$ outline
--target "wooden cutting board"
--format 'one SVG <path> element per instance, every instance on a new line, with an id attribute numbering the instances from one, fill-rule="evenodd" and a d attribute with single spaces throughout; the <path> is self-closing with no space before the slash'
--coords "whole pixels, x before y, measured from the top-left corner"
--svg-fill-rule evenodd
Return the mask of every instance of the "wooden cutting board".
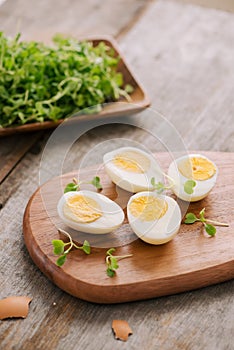
<path id="1" fill-rule="evenodd" d="M 56 210 L 58 200 L 64 187 L 72 178 L 76 172 L 52 179 L 36 191 L 31 198 L 25 211 L 23 226 L 25 243 L 34 262 L 47 277 L 63 290 L 79 298 L 96 303 L 117 303 L 150 298 L 177 293 L 203 287 L 234 278 L 234 217 L 233 219 L 234 197 L 234 153 L 202 152 L 217 164 L 219 171 L 217 183 L 213 190 L 204 200 L 190 205 L 189 210 L 198 213 L 204 206 L 208 218 L 230 223 L 228 227 L 217 227 L 217 233 L 215 237 L 209 237 L 202 228 L 200 223 L 189 225 L 182 224 L 178 235 L 169 243 L 159 246 L 153 246 L 145 243 L 136 237 L 129 227 L 127 219 L 117 232 L 111 235 L 102 235 L 76 234 L 75 238 L 81 242 L 85 238 L 89 240 L 92 246 L 92 252 L 89 256 L 80 251 L 73 251 L 69 254 L 66 262 L 61 269 L 55 265 L 56 260 L 51 243 L 52 239 L 64 239 L 57 231 L 58 227 L 72 231 L 65 227 L 58 217 Z M 106 274 L 105 257 L 107 248 L 117 246 L 116 255 L 133 254 L 132 257 L 120 261 L 116 276 L 110 279 Z M 118 191 L 108 178 L 103 169 L 99 168 L 98 173 L 104 186 L 102 193 L 122 203 L 127 200 L 126 195 Z M 163 169 L 166 170 L 170 161 L 168 154 L 160 153 L 156 156 Z M 84 178 L 91 178 L 96 174 L 95 169 L 84 169 L 80 176 Z M 180 202 L 183 211 L 184 202 Z"/>

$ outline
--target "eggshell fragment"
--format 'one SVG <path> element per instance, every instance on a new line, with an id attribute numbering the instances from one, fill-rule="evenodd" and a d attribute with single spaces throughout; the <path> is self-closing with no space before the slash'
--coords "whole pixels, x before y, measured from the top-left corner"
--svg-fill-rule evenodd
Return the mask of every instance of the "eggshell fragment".
<path id="1" fill-rule="evenodd" d="M 115 338 L 123 341 L 127 341 L 129 335 L 133 334 L 132 330 L 129 325 L 127 321 L 123 320 L 113 320 L 112 324 L 112 328 L 115 334 Z"/>
<path id="2" fill-rule="evenodd" d="M 30 301 L 31 303 L 32 298 L 25 296 L 11 296 L 0 300 L 0 319 L 12 318 L 13 317 L 18 318 L 16 317 L 26 318 L 28 314 L 29 306 Z"/>

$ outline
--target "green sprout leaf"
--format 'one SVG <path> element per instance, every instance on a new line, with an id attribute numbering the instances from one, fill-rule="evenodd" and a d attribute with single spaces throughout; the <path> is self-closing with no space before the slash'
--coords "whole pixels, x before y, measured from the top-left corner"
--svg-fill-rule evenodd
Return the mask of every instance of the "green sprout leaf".
<path id="1" fill-rule="evenodd" d="M 108 277 L 114 277 L 116 273 L 116 271 L 119 267 L 118 262 L 118 260 L 130 257 L 132 256 L 132 254 L 120 256 L 113 256 L 112 253 L 115 252 L 115 248 L 110 248 L 106 253 L 106 264 L 107 266 L 106 273 Z"/>
<path id="2" fill-rule="evenodd" d="M 68 183 L 65 188 L 64 190 L 64 194 L 65 193 L 73 191 L 77 191 L 79 189 L 79 185 L 74 183 Z"/>
<path id="3" fill-rule="evenodd" d="M 64 264 L 66 260 L 67 254 L 65 254 L 61 255 L 58 259 L 57 258 L 56 265 L 60 267 Z"/>
<path id="4" fill-rule="evenodd" d="M 82 249 L 87 255 L 89 255 L 91 251 L 91 248 L 89 243 L 86 239 L 83 244 Z"/>
<path id="5" fill-rule="evenodd" d="M 196 186 L 196 182 L 193 180 L 187 180 L 184 184 L 184 191 L 188 194 L 192 194 L 194 191 L 194 187 Z"/>
<path id="6" fill-rule="evenodd" d="M 153 176 L 151 179 L 151 184 L 158 193 L 161 194 L 164 190 L 165 189 L 166 189 L 165 185 L 161 182 L 156 183 L 155 179 Z"/>
<path id="7" fill-rule="evenodd" d="M 100 180 L 101 179 L 97 176 L 96 176 L 90 181 L 79 181 L 75 178 L 73 178 L 73 182 L 67 184 L 64 190 L 64 194 L 65 193 L 72 191 L 79 191 L 80 189 L 81 184 L 91 184 L 96 188 L 99 190 L 102 190 L 102 186 Z"/>
<path id="8" fill-rule="evenodd" d="M 112 268 L 108 267 L 106 270 L 107 276 L 112 278 L 113 277 L 115 276 L 115 272 Z"/>
<path id="9" fill-rule="evenodd" d="M 119 265 L 118 266 L 117 258 L 111 257 L 110 260 L 110 264 L 112 269 L 114 270 L 118 269 Z"/>
<path id="10" fill-rule="evenodd" d="M 164 191 L 165 187 L 163 183 L 162 182 L 158 182 L 154 187 L 156 191 L 160 194 Z"/>
<path id="11" fill-rule="evenodd" d="M 174 180 L 166 174 L 165 173 L 161 173 L 169 180 L 170 184 L 171 185 L 165 185 L 164 183 L 160 182 L 156 182 L 154 177 L 151 178 L 151 184 L 154 188 L 154 190 L 156 190 L 158 194 L 162 194 L 164 190 L 166 190 L 171 189 L 174 185 Z"/>
<path id="12" fill-rule="evenodd" d="M 205 229 L 207 233 L 211 236 L 214 236 L 216 233 L 216 229 L 213 225 L 205 223 L 204 222 Z"/>
<path id="13" fill-rule="evenodd" d="M 199 221 L 199 220 L 196 216 L 195 214 L 191 213 L 187 213 L 186 216 L 184 223 L 188 224 L 192 224 L 197 221 Z"/>
<path id="14" fill-rule="evenodd" d="M 204 226 L 206 231 L 210 236 L 214 236 L 216 234 L 216 230 L 215 225 L 219 226 L 228 227 L 229 225 L 229 224 L 221 222 L 208 219 L 205 218 L 205 208 L 204 208 L 200 211 L 199 215 L 199 219 L 195 214 L 191 213 L 187 213 L 184 222 L 186 224 L 192 224 L 196 222 L 201 222 Z"/>
<path id="15" fill-rule="evenodd" d="M 96 176 L 92 179 L 91 184 L 99 190 L 102 190 L 102 186 L 100 180 L 101 179 L 97 176 Z"/>
<path id="16" fill-rule="evenodd" d="M 156 184 L 155 179 L 154 177 L 152 178 L 151 179 L 151 183 L 153 187 L 157 190 L 162 190 L 160 189 L 164 190 L 165 186 L 162 182 L 157 182 Z"/>
<path id="17" fill-rule="evenodd" d="M 133 86 L 129 84 L 126 84 L 125 87 L 125 92 L 127 92 L 129 94 L 133 92 L 134 90 Z"/>
<path id="18" fill-rule="evenodd" d="M 52 240 L 52 244 L 54 249 L 53 251 L 55 255 L 60 255 L 56 262 L 57 266 L 61 266 L 60 267 L 65 263 L 67 255 L 68 255 L 72 248 L 78 249 L 79 250 L 83 250 L 84 253 L 89 255 L 91 252 L 91 248 L 89 242 L 86 240 L 84 241 L 82 246 L 78 246 L 78 245 L 74 243 L 69 233 L 63 230 L 59 229 L 58 232 L 65 235 L 65 236 L 69 238 L 69 242 L 65 243 L 61 240 Z M 64 249 L 65 245 L 67 247 L 68 245 L 68 247 L 65 252 Z"/>
<path id="19" fill-rule="evenodd" d="M 54 254 L 56 255 L 60 255 L 64 253 L 64 242 L 61 240 L 52 240 L 52 242 L 54 249 Z"/>

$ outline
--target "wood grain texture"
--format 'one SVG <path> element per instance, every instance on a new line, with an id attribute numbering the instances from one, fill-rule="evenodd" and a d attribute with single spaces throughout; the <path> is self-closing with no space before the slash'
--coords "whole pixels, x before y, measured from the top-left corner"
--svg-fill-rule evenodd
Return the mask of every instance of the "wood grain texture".
<path id="1" fill-rule="evenodd" d="M 158 0 L 151 6 L 143 17 L 139 20 L 134 29 L 127 34 L 121 44 L 122 49 L 126 58 L 147 90 L 152 101 L 152 109 L 156 109 L 169 119 L 180 133 L 190 149 L 196 149 L 224 151 L 232 151 L 234 147 L 234 138 L 233 127 L 229 127 L 234 121 L 233 113 L 234 109 L 233 101 L 234 85 L 233 59 L 234 55 L 234 27 L 233 14 L 199 7 L 190 4 L 186 5 L 178 2 Z M 167 133 L 167 129 L 163 128 L 162 133 Z M 132 42 L 138 43 L 131 47 Z"/>
<path id="2" fill-rule="evenodd" d="M 113 305 L 101 305 L 89 303 L 73 297 L 59 289 L 44 276 L 32 261 L 23 242 L 22 231 L 22 217 L 29 198 L 38 186 L 38 173 L 42 151 L 38 153 L 30 149 L 5 179 L 0 188 L 0 194 L 5 204 L 0 212 L 1 253 L 0 258 L 0 294 L 2 298 L 11 295 L 28 295 L 33 297 L 28 316 L 25 320 L 3 321 L 0 325 L 0 347 L 8 350 L 75 349 L 100 350 L 120 349 L 207 350 L 233 350 L 234 280 L 190 292 L 143 301 Z M 202 149 L 234 152 L 233 137 L 232 81 L 233 33 L 233 15 L 210 9 L 159 0 L 152 4 L 127 35 L 120 39 L 127 60 L 147 89 L 156 109 L 160 110 L 179 130 L 186 142 L 191 142 L 194 149 Z M 82 136 L 81 141 L 71 150 L 70 159 L 77 167 L 83 156 L 99 143 L 112 138 L 124 138 L 136 140 L 155 152 L 161 150 L 160 145 L 151 138 L 129 126 L 114 125 L 97 128 Z M 61 25 L 69 26 L 69 18 L 74 23 L 74 15 L 77 19 L 77 31 L 82 30 L 79 15 L 83 15 L 82 11 L 70 11 L 69 17 L 64 14 L 58 1 L 55 6 L 51 0 L 52 10 L 39 16 L 42 25 L 48 21 L 47 17 L 58 10 Z M 113 319 L 126 319 L 134 332 L 126 344 L 115 340 L 111 328 Z M 99 21 L 98 30 L 94 33 L 114 34 L 116 26 L 129 14 L 129 19 L 134 11 L 127 11 L 111 22 L 109 31 L 102 31 L 102 12 L 101 8 L 96 14 L 95 21 Z M 8 22 L 13 34 L 16 21 L 15 9 L 3 12 L 1 7 L 1 26 Z M 204 128 L 191 129 L 202 111 L 206 123 Z M 25 36 L 33 37 L 33 19 L 30 31 L 28 19 L 24 28 Z M 28 8 L 28 18 L 36 16 L 34 1 Z M 43 147 L 50 133 L 46 133 L 44 138 L 35 144 L 37 148 Z M 48 169 L 54 169 L 57 159 L 54 155 L 47 164 Z M 92 0 L 81 2 L 75 1 L 75 6 L 92 6 Z M 179 56 L 181 45 L 186 51 L 187 62 Z M 84 35 L 92 34 L 87 25 Z M 36 38 L 45 34 L 39 29 Z M 71 169 L 69 162 L 66 162 L 67 170 Z M 122 2 L 118 0 L 114 3 L 122 6 Z M 206 55 L 208 49 L 214 55 Z M 162 135 L 166 134 L 167 130 L 163 128 Z M 10 2 L 17 6 L 17 2 Z M 92 21 L 88 21 L 92 28 Z"/>
<path id="3" fill-rule="evenodd" d="M 75 0 L 69 0 L 65 2 L 53 0 L 48 1 L 42 0 L 37 3 L 27 0 L 7 0 L 0 8 L 0 16 L 1 30 L 3 30 L 9 35 L 15 35 L 18 31 L 22 32 L 22 38 L 28 40 L 42 40 L 45 42 L 50 42 L 52 37 L 55 33 L 71 34 L 78 38 L 83 36 L 92 35 L 98 35 L 107 34 L 115 36 L 122 32 L 129 23 L 133 21 L 134 17 L 138 17 L 139 13 L 148 1 L 142 0 L 119 0 L 111 2 L 104 0 L 100 3 L 100 0 L 91 0 L 81 3 Z"/>
<path id="4" fill-rule="evenodd" d="M 190 225 L 182 224 L 178 235 L 170 243 L 159 246 L 154 246 L 144 243 L 133 234 L 125 217 L 125 223 L 116 233 L 112 234 L 113 238 L 108 235 L 98 235 L 81 234 L 75 237 L 81 244 L 85 239 L 89 240 L 94 249 L 90 256 L 85 256 L 76 251 L 71 253 L 66 264 L 61 268 L 57 267 L 55 263 L 57 257 L 53 256 L 51 240 L 61 238 L 57 231 L 59 227 L 72 232 L 61 221 L 56 213 L 58 200 L 66 184 L 70 182 L 73 177 L 77 176 L 77 172 L 67 174 L 60 178 L 52 179 L 40 188 L 31 198 L 25 212 L 23 225 L 25 243 L 32 258 L 38 267 L 57 285 L 69 293 L 84 300 L 100 303 L 117 303 L 161 296 L 198 288 L 224 281 L 234 277 L 234 241 L 232 236 L 233 226 L 233 214 L 234 202 L 230 197 L 230 192 L 234 191 L 234 180 L 233 171 L 234 153 L 205 153 L 211 160 L 215 162 L 219 170 L 218 183 L 206 199 L 190 205 L 189 210 L 196 213 L 206 206 L 206 214 L 208 218 L 214 218 L 220 221 L 225 220 L 230 224 L 229 228 L 218 228 L 218 235 L 212 239 L 203 234 L 200 224 Z M 131 258 L 121 261 L 119 270 L 116 277 L 112 279 L 105 275 L 105 256 L 106 248 L 119 246 L 116 255 L 134 254 Z M 116 187 L 108 178 L 104 170 L 98 172 L 104 189 L 102 193 L 113 199 L 121 200 L 116 191 Z M 170 154 L 158 153 L 156 157 L 166 170 L 170 162 Z M 84 169 L 78 175 L 80 179 L 92 178 L 99 167 L 89 170 Z"/>
<path id="5" fill-rule="evenodd" d="M 189 4 L 190 3 L 192 3 L 196 5 L 212 8 L 215 8 L 221 10 L 227 11 L 234 12 L 234 4 L 232 0 L 221 0 L 223 1 L 217 0 L 176 0 L 178 1 Z"/>
<path id="6" fill-rule="evenodd" d="M 0 185 L 17 164 L 24 156 L 31 147 L 38 141 L 41 136 L 41 132 L 36 134 L 30 134 L 25 141 L 25 136 L 18 136 L 18 138 L 13 137 L 5 139 L 0 139 Z M 1 135 L 1 129 L 0 132 Z"/>

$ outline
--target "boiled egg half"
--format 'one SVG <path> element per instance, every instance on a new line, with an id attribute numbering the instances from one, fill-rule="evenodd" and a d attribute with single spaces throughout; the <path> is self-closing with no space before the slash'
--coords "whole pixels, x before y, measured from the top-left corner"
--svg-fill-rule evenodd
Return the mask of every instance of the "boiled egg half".
<path id="1" fill-rule="evenodd" d="M 100 234 L 108 233 L 118 228 L 122 223 L 124 219 L 124 213 L 120 206 L 102 194 L 84 190 L 86 191 L 70 192 L 65 193 L 58 202 L 57 210 L 60 217 L 64 224 L 73 229 L 87 233 Z"/>
<path id="2" fill-rule="evenodd" d="M 214 186 L 216 182 L 218 170 L 216 165 L 210 160 L 206 157 L 200 154 L 190 154 L 177 159 L 170 164 L 168 171 L 168 175 L 174 180 L 174 184 L 172 189 L 176 196 L 183 200 L 193 202 L 198 201 L 206 197 L 211 190 Z M 193 193 L 189 194 L 185 192 L 185 183 L 189 180 L 195 180 L 195 185 L 193 188 Z"/>
<path id="3" fill-rule="evenodd" d="M 140 149 L 133 147 L 123 147 L 105 154 L 103 158 L 105 170 L 110 178 L 116 185 L 125 190 L 131 192 L 149 191 L 154 190 L 150 180 L 154 177 L 156 182 L 163 182 L 163 175 L 159 165 L 154 157 L 146 152 Z"/>
<path id="4" fill-rule="evenodd" d="M 133 195 L 130 199 L 127 206 L 127 212 L 129 223 L 132 229 L 139 238 L 148 243 L 156 245 L 165 243 L 171 240 L 176 235 L 179 230 L 181 222 L 181 214 L 180 209 L 176 201 L 170 197 L 161 195 L 154 192 L 145 191 Z"/>

